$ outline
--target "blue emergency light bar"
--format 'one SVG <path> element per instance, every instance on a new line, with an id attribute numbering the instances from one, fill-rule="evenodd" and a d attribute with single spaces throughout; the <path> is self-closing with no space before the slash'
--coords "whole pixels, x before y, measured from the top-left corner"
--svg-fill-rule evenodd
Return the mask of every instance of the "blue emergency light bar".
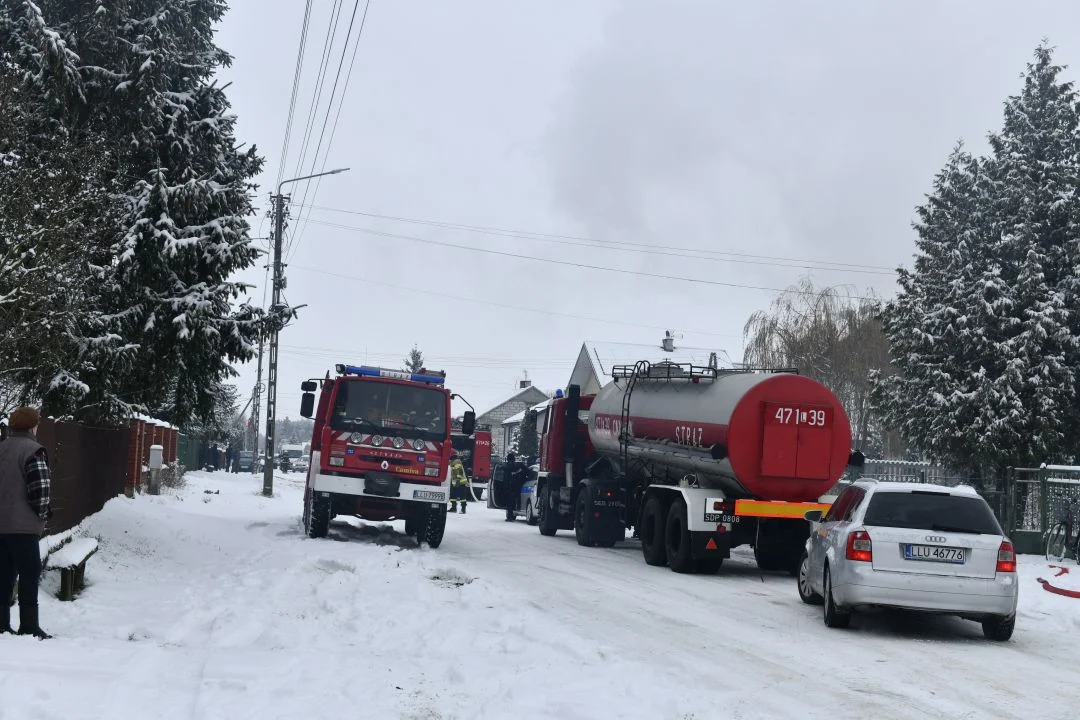
<path id="1" fill-rule="evenodd" d="M 370 377 L 380 377 L 406 380 L 428 384 L 443 385 L 445 381 L 445 372 L 441 376 L 422 373 L 413 373 L 397 370 L 366 366 L 355 366 L 338 364 L 334 367 L 338 373 Z"/>

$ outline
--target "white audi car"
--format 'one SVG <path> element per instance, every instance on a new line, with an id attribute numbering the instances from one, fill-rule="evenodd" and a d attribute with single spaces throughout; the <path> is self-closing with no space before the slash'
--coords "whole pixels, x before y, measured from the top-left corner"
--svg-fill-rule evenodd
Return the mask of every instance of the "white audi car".
<path id="1" fill-rule="evenodd" d="M 955 615 L 980 622 L 987 639 L 1008 640 L 1013 633 L 1018 596 L 1016 552 L 985 500 L 970 487 L 860 480 L 843 489 L 823 518 L 819 510 L 806 513 L 812 529 L 799 569 L 798 590 L 803 602 L 824 605 L 824 622 L 830 627 L 847 627 L 852 612 L 865 607 L 887 607 Z"/>

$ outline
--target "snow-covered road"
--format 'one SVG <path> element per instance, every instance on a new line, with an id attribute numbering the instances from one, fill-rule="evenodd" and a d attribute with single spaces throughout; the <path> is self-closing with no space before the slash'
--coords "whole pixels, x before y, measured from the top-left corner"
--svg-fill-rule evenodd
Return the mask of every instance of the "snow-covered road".
<path id="1" fill-rule="evenodd" d="M 0 635 L 0 720 L 199 718 L 553 718 L 694 718 L 1070 718 L 1075 715 L 1075 649 L 1080 638 L 1080 600 L 1046 593 L 1035 579 L 1053 574 L 1039 558 L 1022 557 L 1021 613 L 1013 641 L 1000 645 L 983 640 L 978 625 L 960 620 L 889 614 L 857 617 L 848 632 L 825 629 L 818 608 L 801 604 L 791 577 L 759 574 L 749 556 L 737 555 L 717 576 L 683 576 L 645 565 L 636 544 L 627 542 L 611 550 L 580 548 L 569 533 L 546 539 L 533 528 L 471 503 L 468 515 L 451 515 L 443 547 L 419 550 L 400 531 L 335 522 L 330 540 L 308 541 L 299 530 L 301 491 L 297 475 L 279 481 L 275 499 L 259 496 L 260 480 L 243 475 L 189 473 L 188 488 L 172 495 L 113 500 L 84 526 L 102 545 L 87 567 L 88 589 L 72 604 L 47 597 L 59 581 L 50 572 L 43 593 L 42 624 L 58 637 L 46 642 Z M 1054 581 L 1080 588 L 1080 567 L 1073 572 Z"/>

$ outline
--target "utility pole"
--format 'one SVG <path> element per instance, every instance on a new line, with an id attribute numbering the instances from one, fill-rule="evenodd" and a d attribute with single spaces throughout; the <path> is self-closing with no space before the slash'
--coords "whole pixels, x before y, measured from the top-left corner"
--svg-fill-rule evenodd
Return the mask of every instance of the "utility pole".
<path id="1" fill-rule="evenodd" d="M 282 306 L 281 293 L 284 286 L 283 266 L 281 261 L 286 198 L 280 190 L 285 184 L 346 171 L 348 167 L 285 180 L 279 183 L 273 199 L 274 216 L 272 302 L 270 309 L 273 320 L 270 327 L 270 339 L 268 357 L 267 403 L 265 449 L 263 479 L 263 496 L 273 497 L 273 455 L 275 444 L 276 405 L 279 333 L 285 322 L 287 308 Z"/>
<path id="2" fill-rule="evenodd" d="M 283 322 L 277 322 L 280 311 L 283 270 L 281 260 L 285 197 L 281 195 L 280 191 L 273 197 L 275 222 L 274 229 L 274 240 L 271 315 L 273 319 L 270 330 L 270 342 L 268 364 L 267 422 L 265 437 L 265 453 L 263 473 L 263 495 L 273 497 L 273 474 L 274 470 L 273 457 L 275 445 L 277 372 L 277 361 L 279 329 Z"/>
<path id="3" fill-rule="evenodd" d="M 252 410 L 251 424 L 253 437 L 252 440 L 252 449 L 256 455 L 258 451 L 258 430 L 260 419 L 261 394 L 263 389 L 262 376 L 263 357 L 265 337 L 260 337 L 257 371 L 257 380 L 253 389 Z M 256 472 L 257 463 L 252 461 L 252 474 Z"/>

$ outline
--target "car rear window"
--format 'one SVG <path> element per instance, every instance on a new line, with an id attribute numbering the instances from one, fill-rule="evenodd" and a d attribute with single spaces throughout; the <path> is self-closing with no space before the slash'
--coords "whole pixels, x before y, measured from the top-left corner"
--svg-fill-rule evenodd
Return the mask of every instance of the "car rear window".
<path id="1" fill-rule="evenodd" d="M 878 492 L 872 496 L 862 523 L 871 526 L 905 528 L 977 534 L 1002 534 L 1001 528 L 989 507 L 982 498 L 920 491 L 908 492 Z"/>

